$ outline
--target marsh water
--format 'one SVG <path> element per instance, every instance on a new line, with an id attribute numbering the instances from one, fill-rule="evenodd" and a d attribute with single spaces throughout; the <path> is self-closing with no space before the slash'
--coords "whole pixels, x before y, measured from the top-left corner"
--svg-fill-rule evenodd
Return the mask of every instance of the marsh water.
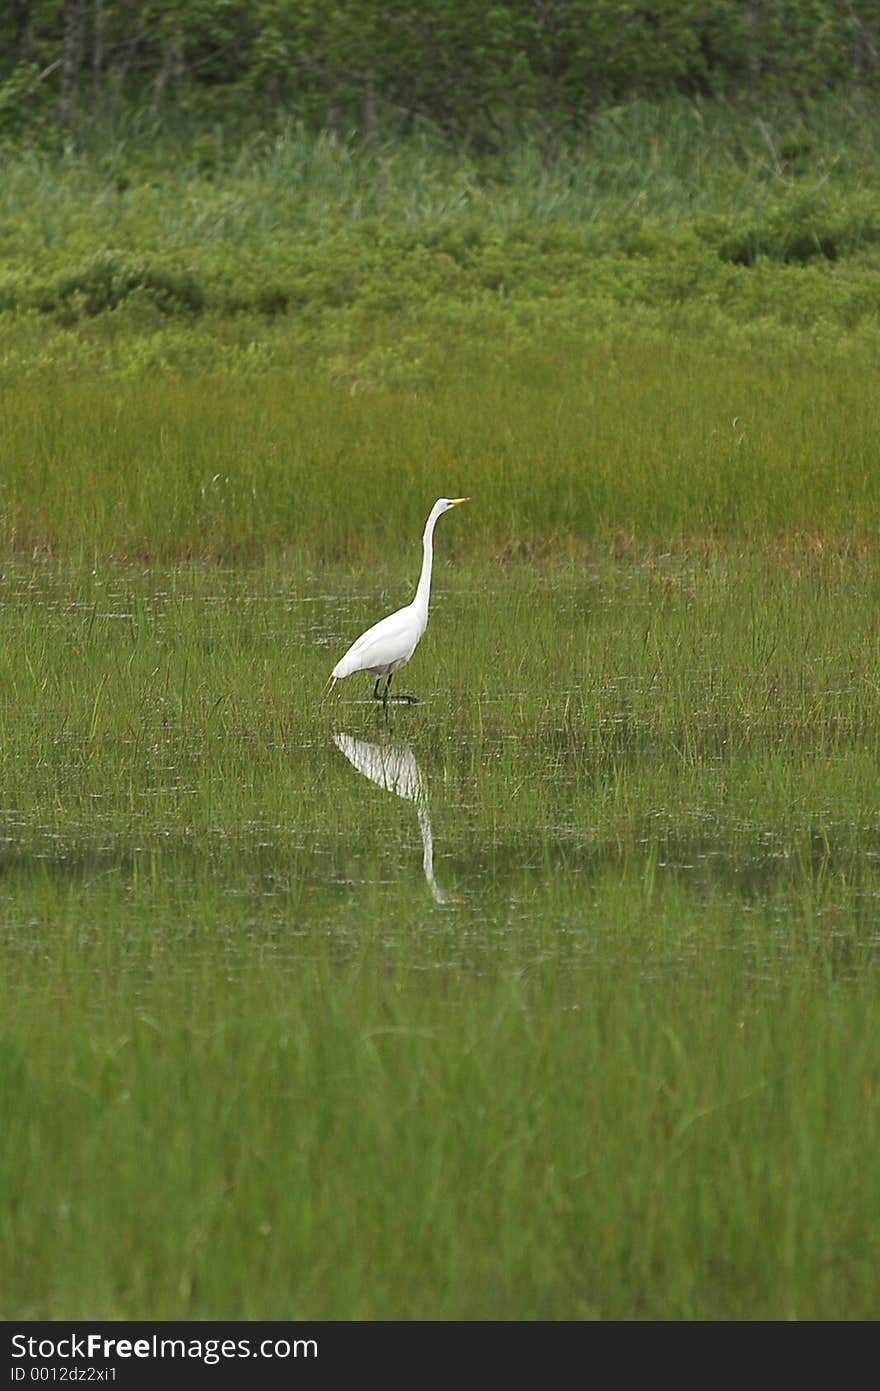
<path id="1" fill-rule="evenodd" d="M 514 665 L 502 670 L 488 643 L 522 623 L 522 595 L 496 591 L 476 647 L 460 630 L 463 613 L 472 631 L 488 603 L 480 589 L 435 593 L 433 627 L 405 676 L 422 701 L 411 707 L 373 702 L 369 679 L 351 679 L 322 705 L 325 672 L 368 611 L 353 582 L 341 592 L 310 576 L 294 586 L 284 575 L 199 569 L 61 573 L 47 564 L 5 573 L 0 594 L 6 692 L 0 846 L 6 946 L 14 952 L 73 886 L 86 937 L 106 912 L 117 934 L 143 916 L 185 939 L 193 922 L 226 924 L 218 938 L 227 960 L 259 947 L 294 962 L 304 943 L 356 944 L 370 923 L 389 935 L 422 922 L 430 963 L 484 961 L 511 924 L 552 925 L 590 956 L 603 948 L 589 925 L 614 911 L 618 897 L 643 904 L 647 915 L 764 917 L 778 936 L 789 914 L 827 913 L 829 931 L 873 957 L 880 939 L 880 824 L 861 787 L 875 769 L 870 742 L 851 719 L 830 750 L 801 736 L 787 748 L 777 722 L 764 744 L 750 733 L 737 759 L 725 755 L 718 730 L 738 697 L 706 709 L 711 670 L 694 676 L 694 708 L 665 731 L 650 724 L 662 695 L 635 642 L 633 663 L 592 678 L 591 708 L 576 708 L 577 673 L 570 672 L 549 692 Z M 614 623 L 614 639 L 626 650 L 620 615 L 638 631 L 652 600 L 639 571 L 619 567 L 610 590 L 589 576 L 543 585 L 567 643 L 594 642 L 596 623 Z M 382 591 L 370 603 L 379 612 L 398 596 Z M 442 638 L 459 634 L 451 665 Z M 682 730 L 696 751 L 682 756 Z M 694 578 L 677 579 L 686 598 Z M 668 641 L 678 643 L 686 612 Z"/>

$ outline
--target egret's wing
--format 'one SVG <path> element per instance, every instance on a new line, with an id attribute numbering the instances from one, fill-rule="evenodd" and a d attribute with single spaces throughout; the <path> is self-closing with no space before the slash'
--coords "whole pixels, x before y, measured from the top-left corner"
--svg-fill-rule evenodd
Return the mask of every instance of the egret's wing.
<path id="1" fill-rule="evenodd" d="M 337 678 L 348 676 L 354 672 L 384 666 L 410 655 L 420 635 L 417 620 L 410 605 L 377 622 L 358 638 L 334 667 L 333 676 Z"/>

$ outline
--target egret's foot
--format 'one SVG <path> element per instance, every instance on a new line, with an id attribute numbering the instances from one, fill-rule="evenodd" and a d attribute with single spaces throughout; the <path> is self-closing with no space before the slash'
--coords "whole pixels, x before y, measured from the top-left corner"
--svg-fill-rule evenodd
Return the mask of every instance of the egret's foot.
<path id="1" fill-rule="evenodd" d="M 415 705 L 420 703 L 420 699 L 416 695 L 409 693 L 396 693 L 388 698 L 393 702 L 409 705 Z"/>

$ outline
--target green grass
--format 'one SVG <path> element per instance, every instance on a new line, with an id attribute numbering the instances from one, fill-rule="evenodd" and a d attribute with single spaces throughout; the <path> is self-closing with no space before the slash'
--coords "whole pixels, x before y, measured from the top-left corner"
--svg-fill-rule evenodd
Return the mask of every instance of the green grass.
<path id="1" fill-rule="evenodd" d="M 87 159 L 12 158 L 0 212 L 5 261 L 0 320 L 0 1317 L 41 1318 L 876 1318 L 878 1307 L 878 733 L 877 216 L 871 113 L 838 106 L 758 124 L 695 108 L 609 113 L 590 147 L 546 167 L 531 148 L 503 167 L 444 156 L 416 142 L 372 155 L 287 132 L 274 146 L 93 149 Z M 473 499 L 438 525 L 431 625 L 401 683 L 424 699 L 385 718 L 358 677 L 320 703 L 328 671 L 359 631 L 413 595 L 425 514 L 439 494 Z M 362 777 L 333 741 L 340 731 L 415 759 L 426 793 L 419 806 Z"/>
<path id="2" fill-rule="evenodd" d="M 448 361 L 449 385 L 427 396 L 384 387 L 353 393 L 325 381 L 296 381 L 276 371 L 252 382 L 230 375 L 179 382 L 20 383 L 8 391 L 0 429 L 0 535 L 8 551 L 146 561 L 209 558 L 238 563 L 272 558 L 315 566 L 340 558 L 380 574 L 393 558 L 417 574 L 419 538 L 427 512 L 437 495 L 472 495 L 476 501 L 466 521 L 443 527 L 442 556 L 582 556 L 594 544 L 632 536 L 636 547 L 673 538 L 811 532 L 837 544 L 861 545 L 873 538 L 880 499 L 872 358 L 814 356 L 774 366 L 745 352 L 732 359 L 714 355 L 711 340 L 672 338 L 615 343 L 613 332 L 604 339 L 496 362 L 488 351 Z"/>
<path id="3" fill-rule="evenodd" d="M 16 1253 L 17 1292 L 6 1301 L 6 1317 L 543 1318 L 858 1318 L 876 1311 L 876 1025 L 867 981 L 835 982 L 826 951 L 773 947 L 773 912 L 757 912 L 745 933 L 736 909 L 710 896 L 698 909 L 687 892 L 664 894 L 650 914 L 617 881 L 567 934 L 544 932 L 540 960 L 517 917 L 497 920 L 495 949 L 479 975 L 426 941 L 425 908 L 395 891 L 387 910 L 384 947 L 371 940 L 338 961 L 307 932 L 288 961 L 253 932 L 233 974 L 193 961 L 191 942 L 154 956 L 152 981 L 131 966 L 111 978 L 106 947 L 97 949 L 93 988 L 75 987 L 60 962 L 44 965 L 38 994 L 6 1015 L 18 1047 L 4 1049 L 3 1080 L 18 1101 L 6 1137 L 18 1160 L 3 1165 L 6 1191 L 16 1196 L 2 1226 Z M 798 914 L 785 904 L 786 932 L 802 928 Z M 152 931 L 169 936 L 173 922 L 159 915 Z"/>
<path id="4" fill-rule="evenodd" d="M 406 676 L 426 702 L 385 719 L 353 677 L 323 706 L 318 693 L 334 653 L 397 592 L 396 571 L 371 584 L 336 571 L 75 569 L 47 566 L 9 572 L 2 615 L 2 1151 L 3 1317 L 552 1318 L 869 1318 L 877 1308 L 877 1024 L 876 626 L 871 617 L 880 575 L 874 557 L 751 549 L 544 567 L 468 560 L 440 566 L 431 626 Z M 335 729 L 412 748 L 428 789 L 436 877 L 449 901 L 437 905 L 425 883 L 416 808 L 357 775 L 330 741 Z M 465 510 L 437 529 L 440 552 L 471 520 Z"/>

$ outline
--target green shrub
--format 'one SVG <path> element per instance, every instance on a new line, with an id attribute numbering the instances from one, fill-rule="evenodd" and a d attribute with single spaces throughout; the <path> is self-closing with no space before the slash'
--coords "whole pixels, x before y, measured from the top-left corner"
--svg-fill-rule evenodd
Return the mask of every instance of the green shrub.
<path id="1" fill-rule="evenodd" d="M 205 291 L 193 275 L 142 256 L 109 250 L 98 252 L 78 269 L 58 280 L 49 306 L 72 320 L 83 314 L 93 316 L 114 308 L 135 292 L 142 292 L 165 315 L 193 315 L 201 312 L 205 304 Z"/>

